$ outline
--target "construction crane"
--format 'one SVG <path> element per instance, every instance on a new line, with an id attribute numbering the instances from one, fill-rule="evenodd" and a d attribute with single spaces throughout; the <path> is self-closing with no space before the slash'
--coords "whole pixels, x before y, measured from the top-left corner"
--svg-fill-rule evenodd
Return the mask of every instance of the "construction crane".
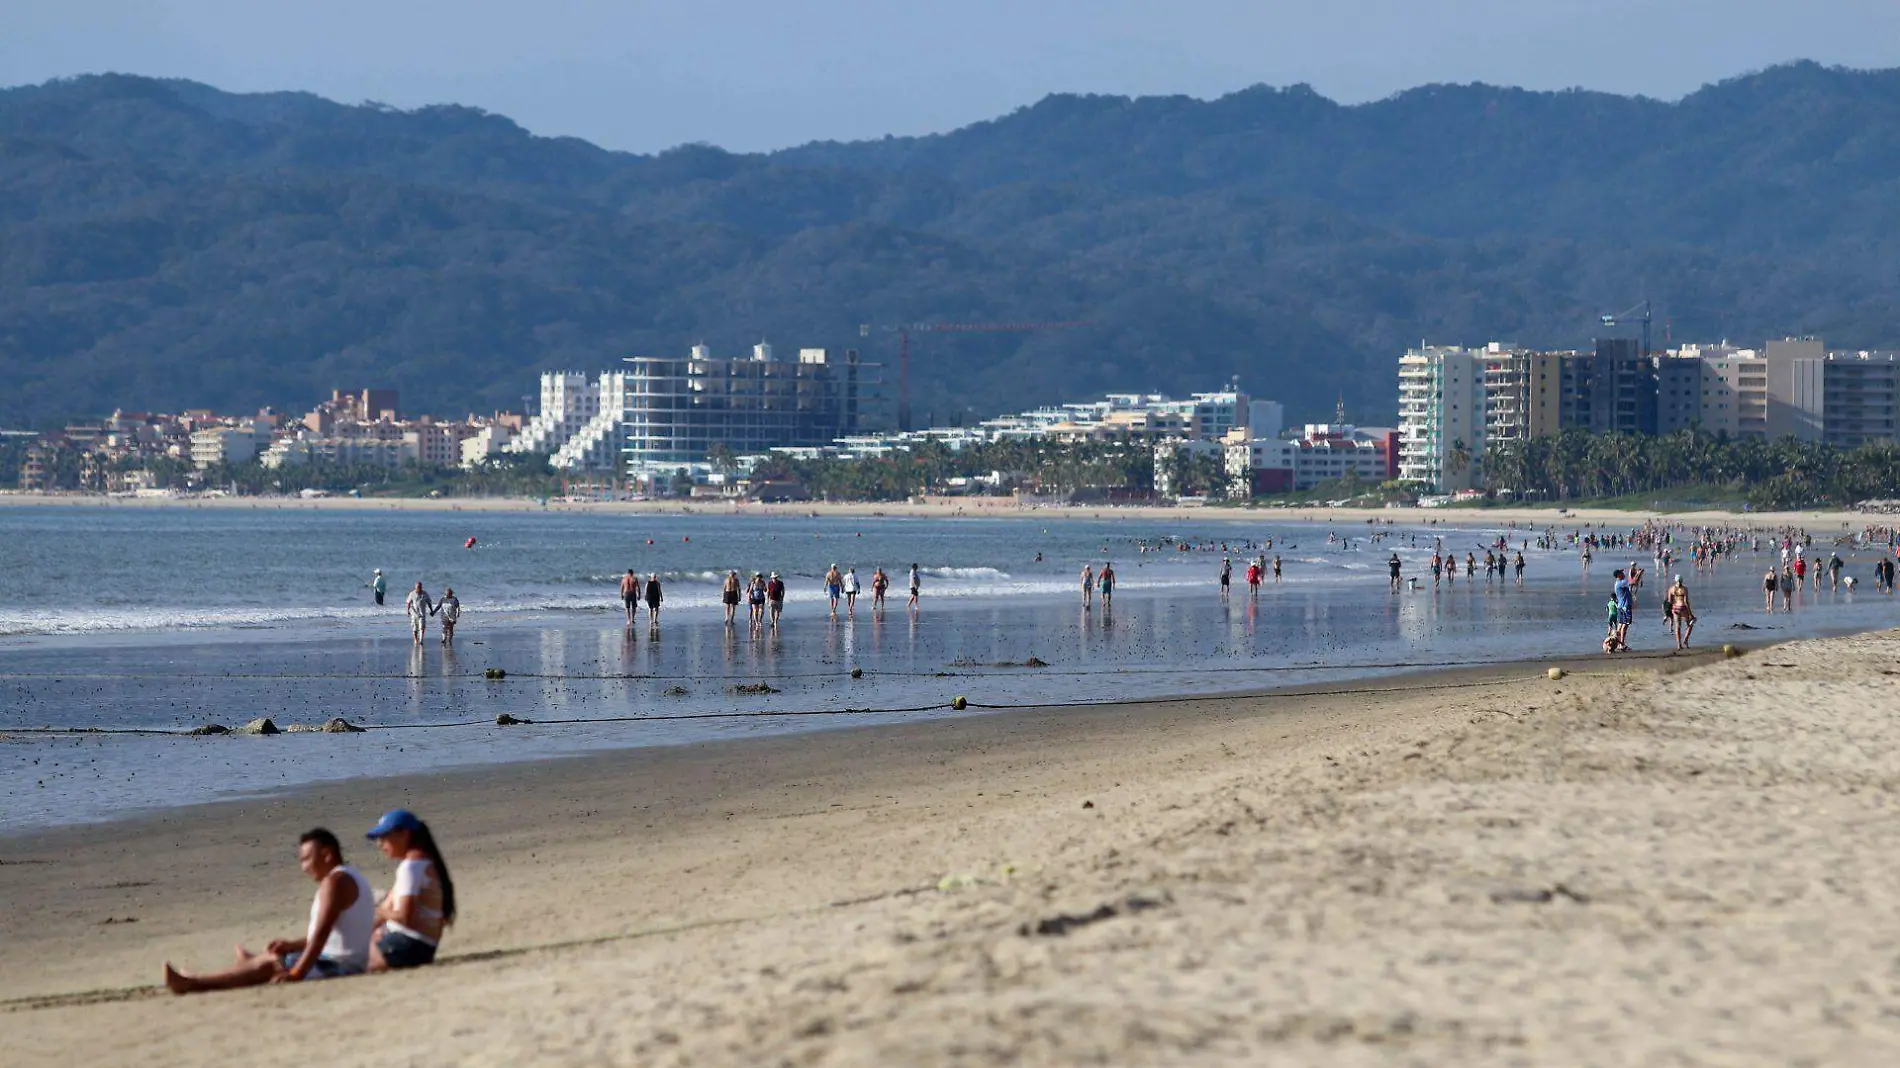
<path id="1" fill-rule="evenodd" d="M 869 337 L 875 332 L 896 332 L 899 336 L 899 372 L 897 418 L 899 431 L 911 430 L 911 416 L 908 391 L 910 337 L 912 333 L 949 332 L 970 332 L 1013 333 L 1072 328 L 1086 325 L 1084 321 L 1049 321 L 1044 322 L 996 323 L 914 323 L 883 325 L 864 324 L 860 326 L 860 337 Z"/>
<path id="2" fill-rule="evenodd" d="M 1613 315 L 1606 314 L 1599 317 L 1604 326 L 1615 326 L 1630 320 L 1637 312 L 1641 311 L 1642 341 L 1641 355 L 1646 359 L 1650 354 L 1650 336 L 1652 317 L 1651 301 L 1645 300 L 1620 313 Z"/>

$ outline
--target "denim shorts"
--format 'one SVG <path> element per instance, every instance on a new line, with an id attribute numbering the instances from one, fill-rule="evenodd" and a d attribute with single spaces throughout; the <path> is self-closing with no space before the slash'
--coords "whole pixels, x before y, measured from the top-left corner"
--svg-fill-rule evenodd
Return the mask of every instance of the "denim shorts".
<path id="1" fill-rule="evenodd" d="M 438 947 L 403 933 L 386 929 L 377 944 L 384 961 L 390 969 L 412 968 L 432 963 Z"/>
<path id="2" fill-rule="evenodd" d="M 319 956 L 313 963 L 306 975 L 306 979 L 323 979 L 343 977 L 362 974 L 364 969 L 336 959 Z M 293 952 L 282 955 L 280 962 L 286 971 L 294 969 L 302 954 Z"/>

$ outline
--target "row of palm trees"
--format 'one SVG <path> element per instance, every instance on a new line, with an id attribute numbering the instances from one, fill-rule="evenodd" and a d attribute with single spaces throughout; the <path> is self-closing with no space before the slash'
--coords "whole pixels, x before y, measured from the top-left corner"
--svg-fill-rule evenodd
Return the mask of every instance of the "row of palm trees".
<path id="1" fill-rule="evenodd" d="M 1753 507 L 1781 509 L 1826 505 L 1848 506 L 1863 500 L 1900 496 L 1900 447 L 1890 443 L 1867 444 L 1852 449 L 1793 439 L 1727 438 L 1693 428 L 1665 435 L 1599 434 L 1568 428 L 1555 435 L 1493 443 L 1483 454 L 1481 472 L 1486 487 L 1541 499 L 1564 501 L 1711 486 L 1741 493 Z"/>

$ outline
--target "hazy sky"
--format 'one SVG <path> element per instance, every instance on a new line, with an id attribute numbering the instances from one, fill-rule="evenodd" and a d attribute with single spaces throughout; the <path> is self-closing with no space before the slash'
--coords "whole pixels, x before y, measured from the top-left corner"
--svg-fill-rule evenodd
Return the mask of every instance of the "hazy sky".
<path id="1" fill-rule="evenodd" d="M 510 116 L 537 133 L 577 135 L 611 147 L 647 151 L 696 140 L 748 151 L 805 142 L 939 131 L 998 115 L 1057 91 L 1214 96 L 1256 83 L 1309 83 L 1333 98 L 1357 102 L 1433 81 L 1483 81 L 1543 88 L 1585 87 L 1674 98 L 1713 80 L 1799 57 L 1865 68 L 1900 65 L 1900 0 L 960 0 L 703 0 L 666 3 L 620 0 L 0 0 L 0 85 L 106 70 L 192 78 L 231 90 L 303 89 L 349 103 L 370 99 L 405 107 L 446 102 L 471 104 Z"/>

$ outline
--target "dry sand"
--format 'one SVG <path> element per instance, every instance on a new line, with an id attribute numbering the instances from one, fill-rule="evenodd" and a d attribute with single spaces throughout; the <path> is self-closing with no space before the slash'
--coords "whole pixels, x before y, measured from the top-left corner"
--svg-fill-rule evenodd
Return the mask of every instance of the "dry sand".
<path id="1" fill-rule="evenodd" d="M 164 818 L 0 840 L 0 1025 L 6 1064 L 980 1065 L 998 1064 L 1639 1065 L 1888 1065 L 1900 1058 L 1900 821 L 1900 722 L 1891 674 L 1900 634 L 1793 643 L 1662 675 L 1617 661 L 1556 681 L 1524 668 L 1366 684 L 1360 691 L 1014 714 L 335 786 L 279 799 L 178 810 Z M 298 932 L 310 893 L 291 856 L 296 832 L 323 821 L 355 841 L 380 808 L 413 805 L 439 828 L 466 904 L 439 966 L 418 972 L 178 999 L 151 989 L 165 957 L 197 969 L 223 964 L 232 944 Z M 375 883 L 388 884 L 380 858 L 355 847 Z"/>
<path id="2" fill-rule="evenodd" d="M 564 513 L 861 517 L 894 516 L 917 518 L 983 517 L 1055 521 L 1066 519 L 1132 519 L 1180 522 L 1314 522 L 1362 524 L 1370 520 L 1403 524 L 1492 527 L 1509 524 L 1576 529 L 1584 525 L 1629 529 L 1652 519 L 1675 524 L 1716 525 L 1772 530 L 1799 528 L 1815 532 L 1857 530 L 1871 524 L 1890 525 L 1900 521 L 1893 516 L 1834 510 L 1744 513 L 1717 509 L 1649 514 L 1615 509 L 1500 508 L 1480 509 L 1447 508 L 1211 507 L 1022 505 L 1010 498 L 939 498 L 908 502 L 807 502 L 776 504 L 714 500 L 577 501 L 458 497 L 433 498 L 128 497 L 0 492 L 0 507 L 72 506 L 76 507 L 381 511 L 554 512 Z"/>

